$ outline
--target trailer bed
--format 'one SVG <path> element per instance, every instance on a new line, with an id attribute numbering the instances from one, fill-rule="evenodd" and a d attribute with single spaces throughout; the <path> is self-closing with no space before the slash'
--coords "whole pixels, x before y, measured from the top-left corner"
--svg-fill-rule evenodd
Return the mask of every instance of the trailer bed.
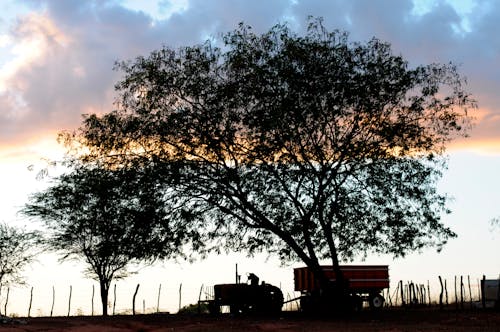
<path id="1" fill-rule="evenodd" d="M 389 287 L 389 270 L 388 265 L 341 265 L 340 268 L 343 274 L 344 278 L 348 283 L 351 290 L 362 293 L 366 292 L 367 293 L 377 290 L 381 290 Z M 305 292 L 306 291 L 313 291 L 319 289 L 319 283 L 314 277 L 312 272 L 308 267 L 294 268 L 294 279 L 295 291 Z M 323 270 L 330 281 L 335 282 L 336 278 L 335 273 L 332 266 L 322 266 Z"/>

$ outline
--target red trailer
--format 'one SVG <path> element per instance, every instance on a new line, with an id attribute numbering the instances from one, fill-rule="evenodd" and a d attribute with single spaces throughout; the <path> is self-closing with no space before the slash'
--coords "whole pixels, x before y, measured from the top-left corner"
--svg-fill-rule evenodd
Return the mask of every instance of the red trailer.
<path id="1" fill-rule="evenodd" d="M 389 269 L 387 265 L 342 265 L 340 269 L 348 286 L 352 303 L 350 304 L 356 309 L 361 309 L 364 301 L 368 301 L 371 308 L 378 309 L 382 307 L 385 300 L 381 293 L 385 288 L 389 288 Z M 320 301 L 323 306 L 325 301 L 318 300 L 321 295 L 321 291 L 318 280 L 315 279 L 313 274 L 308 267 L 294 268 L 295 291 L 301 291 L 301 306 L 304 310 L 313 309 Z M 336 277 L 333 266 L 322 266 L 323 271 L 333 285 L 336 281 Z"/>

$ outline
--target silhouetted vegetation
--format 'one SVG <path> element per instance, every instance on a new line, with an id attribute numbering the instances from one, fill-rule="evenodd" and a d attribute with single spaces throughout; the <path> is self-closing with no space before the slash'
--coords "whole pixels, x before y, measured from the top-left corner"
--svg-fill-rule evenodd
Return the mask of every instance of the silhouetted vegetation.
<path id="1" fill-rule="evenodd" d="M 166 258 L 182 255 L 182 251 L 188 242 L 195 241 L 196 237 L 191 234 L 189 228 L 180 221 L 176 223 L 169 221 L 162 203 L 162 191 L 157 189 L 154 181 L 146 183 L 148 179 L 147 169 L 138 172 L 125 169 L 107 169 L 95 164 L 72 163 L 71 171 L 53 179 L 53 185 L 43 191 L 33 194 L 22 211 L 25 215 L 38 218 L 46 224 L 47 243 L 53 250 L 63 253 L 62 259 L 83 259 L 87 265 L 86 274 L 99 282 L 103 311 L 103 315 L 107 315 L 107 304 L 109 288 L 112 280 L 125 277 L 130 263 L 151 262 L 158 258 Z"/>
<path id="2" fill-rule="evenodd" d="M 3 222 L 0 225 L 0 288 L 10 284 L 24 284 L 24 279 L 22 273 L 26 267 L 30 265 L 35 259 L 40 250 L 41 234 L 33 231 L 28 231 L 19 227 L 11 226 Z"/>
<path id="3" fill-rule="evenodd" d="M 465 134 L 470 126 L 468 111 L 476 105 L 464 88 L 464 81 L 453 64 L 433 64 L 411 67 L 403 57 L 392 53 L 390 45 L 375 38 L 365 43 L 350 42 L 346 33 L 326 30 L 320 19 L 311 19 L 307 33 L 300 37 L 283 25 L 278 25 L 262 35 L 255 34 L 251 28 L 242 24 L 235 30 L 224 35 L 221 49 L 212 42 L 175 49 L 164 47 L 146 56 L 116 64 L 125 76 L 116 86 L 120 96 L 115 111 L 102 115 L 87 115 L 80 130 L 64 136 L 69 147 L 83 146 L 79 156 L 86 161 L 99 161 L 111 168 L 126 167 L 151 170 L 161 186 L 162 201 L 171 218 L 188 223 L 210 238 L 213 250 L 241 250 L 250 253 L 265 251 L 278 255 L 283 261 L 302 260 L 326 284 L 320 268 L 320 260 L 330 259 L 340 280 L 339 261 L 364 256 L 370 252 L 391 254 L 398 256 L 429 246 L 439 249 L 456 234 L 441 222 L 441 214 L 447 213 L 446 196 L 436 191 L 436 183 L 446 165 L 444 155 L 446 144 L 456 136 Z"/>

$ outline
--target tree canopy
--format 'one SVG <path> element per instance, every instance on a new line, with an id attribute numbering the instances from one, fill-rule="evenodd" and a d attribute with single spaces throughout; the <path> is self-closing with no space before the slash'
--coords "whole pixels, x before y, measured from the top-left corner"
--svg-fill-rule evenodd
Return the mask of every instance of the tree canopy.
<path id="1" fill-rule="evenodd" d="M 162 202 L 162 191 L 157 189 L 154 181 L 146 183 L 148 176 L 146 169 L 132 172 L 126 169 L 107 169 L 95 164 L 73 163 L 70 171 L 53 179 L 52 185 L 45 190 L 32 195 L 22 211 L 27 216 L 39 218 L 45 223 L 47 235 L 46 241 L 50 248 L 63 254 L 62 259 L 83 259 L 87 265 L 86 274 L 100 282 L 103 315 L 107 315 L 107 302 L 109 288 L 112 280 L 124 277 L 128 274 L 130 263 L 151 262 L 158 258 L 167 258 L 181 256 L 188 243 L 196 243 L 196 237 L 182 221 L 175 223 L 167 220 Z"/>
<path id="2" fill-rule="evenodd" d="M 476 104 L 464 87 L 465 80 L 453 64 L 431 64 L 412 67 L 402 56 L 393 54 L 389 44 L 374 38 L 365 43 L 351 42 L 347 33 L 327 30 L 320 19 L 312 19 L 306 34 L 297 36 L 284 25 L 277 25 L 260 35 L 244 24 L 224 35 L 221 48 L 210 40 L 203 44 L 172 49 L 166 46 L 146 56 L 116 64 L 125 77 L 115 86 L 119 94 L 116 110 L 103 115 L 87 115 L 80 129 L 65 136 L 69 145 L 85 147 L 84 160 L 101 160 L 110 167 L 151 167 L 163 185 L 164 205 L 178 218 L 188 221 L 210 236 L 215 249 L 225 248 L 250 252 L 265 251 L 276 254 L 285 261 L 300 259 L 320 276 L 320 260 L 329 259 L 337 268 L 340 260 L 348 260 L 374 252 L 399 256 L 429 246 L 440 249 L 454 233 L 440 220 L 446 210 L 446 196 L 437 192 L 436 183 L 446 165 L 444 156 L 446 144 L 458 135 L 466 134 L 470 124 L 469 112 Z"/>
<path id="3" fill-rule="evenodd" d="M 26 267 L 30 265 L 34 261 L 36 256 L 39 252 L 38 248 L 41 241 L 41 236 L 39 233 L 31 231 L 27 231 L 21 228 L 9 225 L 3 222 L 0 225 L 0 288 L 6 285 L 13 284 L 24 284 L 24 279 L 22 273 Z"/>

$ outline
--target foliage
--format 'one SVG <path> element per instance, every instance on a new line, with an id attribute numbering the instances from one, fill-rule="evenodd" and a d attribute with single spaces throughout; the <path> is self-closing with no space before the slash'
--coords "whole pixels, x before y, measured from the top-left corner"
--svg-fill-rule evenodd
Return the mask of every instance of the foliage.
<path id="1" fill-rule="evenodd" d="M 500 230 L 500 218 L 498 217 L 496 217 L 490 220 L 490 224 L 492 228 L 492 230 L 496 228 L 499 228 Z"/>
<path id="2" fill-rule="evenodd" d="M 112 280 L 127 276 L 127 266 L 135 262 L 150 262 L 158 258 L 166 258 L 182 254 L 186 236 L 195 241 L 195 237 L 190 234 L 189 228 L 180 223 L 169 223 L 161 203 L 161 192 L 156 190 L 155 182 L 144 183 L 148 180 L 147 170 L 142 169 L 140 173 L 125 169 L 105 169 L 96 164 L 72 163 L 70 172 L 53 179 L 53 185 L 44 191 L 33 194 L 22 211 L 25 215 L 41 219 L 47 227 L 47 244 L 54 250 L 64 254 L 62 259 L 84 259 L 87 265 L 86 274 L 100 282 L 103 313 L 106 314 L 107 295 Z"/>
<path id="3" fill-rule="evenodd" d="M 175 218 L 196 224 L 213 240 L 215 250 L 229 249 L 275 253 L 285 261 L 300 259 L 320 275 L 319 260 L 330 259 L 337 268 L 340 260 L 349 260 L 375 252 L 400 256 L 427 246 L 434 246 L 439 250 L 454 233 L 440 221 L 441 215 L 447 212 L 446 197 L 436 191 L 436 183 L 446 165 L 444 157 L 446 143 L 458 135 L 465 134 L 470 126 L 469 110 L 476 105 L 464 88 L 464 81 L 453 64 L 430 64 L 411 68 L 403 57 L 392 53 L 390 45 L 375 38 L 365 43 L 350 42 L 346 33 L 326 30 L 320 19 L 312 19 L 307 33 L 303 36 L 296 35 L 284 25 L 278 25 L 260 36 L 244 25 L 225 35 L 223 48 L 219 48 L 211 42 L 176 49 L 165 47 L 146 56 L 116 65 L 125 75 L 116 87 L 120 95 L 115 111 L 102 115 L 87 115 L 80 130 L 65 135 L 66 143 L 73 148 L 84 147 L 82 160 L 99 160 L 112 167 L 152 168 L 163 185 L 164 203 Z"/>
<path id="4" fill-rule="evenodd" d="M 36 232 L 31 232 L 17 227 L 11 226 L 5 223 L 0 223 L 0 287 L 10 284 L 24 284 L 24 279 L 22 275 L 23 270 L 33 262 L 38 253 L 37 249 L 41 239 L 41 235 Z"/>
<path id="5" fill-rule="evenodd" d="M 188 315 L 205 314 L 209 313 L 208 306 L 208 304 L 204 303 L 200 303 L 196 304 L 191 304 L 183 306 L 178 312 L 178 314 L 183 315 Z"/>

